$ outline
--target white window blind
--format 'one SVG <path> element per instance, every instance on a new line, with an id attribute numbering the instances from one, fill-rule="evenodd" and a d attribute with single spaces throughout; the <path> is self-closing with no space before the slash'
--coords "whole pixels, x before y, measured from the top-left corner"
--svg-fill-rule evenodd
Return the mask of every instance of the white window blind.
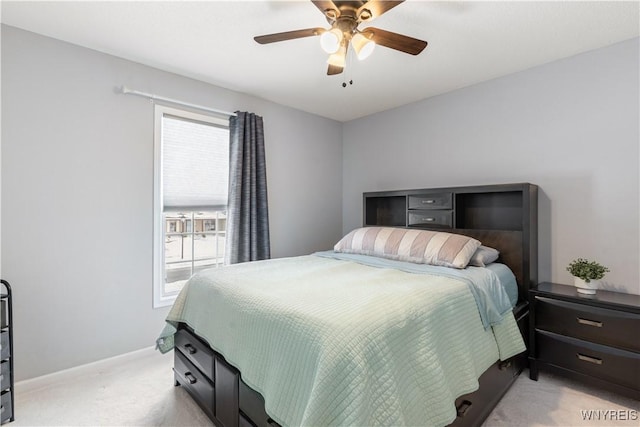
<path id="1" fill-rule="evenodd" d="M 154 244 L 153 307 L 161 307 L 171 304 L 188 278 L 198 271 L 223 265 L 225 246 L 229 163 L 229 120 L 155 104 L 154 111 Z"/>
<path id="2" fill-rule="evenodd" d="M 175 117 L 165 114 L 162 118 L 162 147 L 163 207 L 165 211 L 176 210 L 193 210 L 226 207 L 228 192 L 228 180 L 229 136 L 228 129 L 207 123 L 202 123 Z"/>

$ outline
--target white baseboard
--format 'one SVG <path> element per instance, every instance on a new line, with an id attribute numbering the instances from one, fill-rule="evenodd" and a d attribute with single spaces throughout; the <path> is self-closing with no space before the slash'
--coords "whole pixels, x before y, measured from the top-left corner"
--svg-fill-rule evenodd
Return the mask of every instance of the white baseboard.
<path id="1" fill-rule="evenodd" d="M 28 393 L 37 390 L 49 387 L 55 384 L 71 380 L 78 377 L 94 373 L 107 369 L 112 368 L 127 362 L 150 356 L 157 352 L 154 347 L 149 347 L 93 362 L 53 373 L 30 379 L 16 382 L 15 387 L 16 394 Z"/>

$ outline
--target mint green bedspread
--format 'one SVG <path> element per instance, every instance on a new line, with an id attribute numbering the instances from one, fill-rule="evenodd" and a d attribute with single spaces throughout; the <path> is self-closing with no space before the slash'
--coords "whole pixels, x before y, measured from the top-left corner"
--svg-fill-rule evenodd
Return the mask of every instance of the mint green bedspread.
<path id="1" fill-rule="evenodd" d="M 167 317 L 167 324 L 158 341 L 159 351 L 166 352 L 173 348 L 173 335 L 177 322 L 184 322 L 241 371 L 243 381 L 263 395 L 267 414 L 284 426 L 444 426 L 456 418 L 454 399 L 477 389 L 479 376 L 498 359 L 504 360 L 526 349 L 512 313 L 506 315 L 503 322 L 484 330 L 473 295 L 464 281 L 448 277 L 371 267 L 357 263 L 314 256 L 305 256 L 241 264 L 201 272 L 188 281 Z"/>

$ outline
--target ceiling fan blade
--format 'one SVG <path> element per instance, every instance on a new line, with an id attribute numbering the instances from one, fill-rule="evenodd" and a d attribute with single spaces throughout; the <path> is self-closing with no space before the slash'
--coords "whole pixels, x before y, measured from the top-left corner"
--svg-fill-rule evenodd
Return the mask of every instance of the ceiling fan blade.
<path id="1" fill-rule="evenodd" d="M 284 41 L 294 39 L 320 35 L 327 30 L 318 26 L 317 28 L 313 28 L 284 32 L 265 35 L 253 37 L 255 41 L 261 44 L 266 44 L 276 42 Z"/>
<path id="2" fill-rule="evenodd" d="M 369 27 L 361 31 L 366 37 L 372 40 L 377 44 L 383 46 L 417 56 L 427 46 L 427 42 L 404 35 L 372 27 Z"/>
<path id="3" fill-rule="evenodd" d="M 327 75 L 336 75 L 342 73 L 344 69 L 345 68 L 341 66 L 337 66 L 329 64 L 328 66 Z"/>
<path id="4" fill-rule="evenodd" d="M 375 19 L 388 11 L 393 8 L 404 2 L 404 0 L 395 1 L 379 0 L 369 0 L 363 5 L 359 8 L 357 12 L 357 16 L 361 16 L 363 10 L 367 9 L 372 15 L 366 19 L 361 19 L 364 21 Z"/>
<path id="5" fill-rule="evenodd" d="M 317 1 L 313 0 L 311 1 L 326 17 L 326 11 L 329 10 L 334 10 L 336 14 L 335 18 L 336 18 L 340 15 L 340 11 L 338 7 L 330 0 L 323 0 Z"/>

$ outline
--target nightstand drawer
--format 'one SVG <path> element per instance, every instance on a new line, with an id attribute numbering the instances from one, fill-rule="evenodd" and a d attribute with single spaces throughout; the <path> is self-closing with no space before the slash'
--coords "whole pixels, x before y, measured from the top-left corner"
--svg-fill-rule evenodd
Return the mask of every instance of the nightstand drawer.
<path id="1" fill-rule="evenodd" d="M 409 200 L 408 209 L 452 209 L 453 206 L 452 201 L 452 193 L 435 193 L 433 194 L 424 195 L 416 196 L 409 196 Z"/>
<path id="2" fill-rule="evenodd" d="M 640 352 L 640 340 L 637 335 L 640 330 L 640 315 L 632 313 L 612 310 L 541 297 L 536 297 L 536 329 L 543 330 L 586 340 L 596 343 L 634 351 Z"/>
<path id="3" fill-rule="evenodd" d="M 547 332 L 537 331 L 536 336 L 538 347 L 538 357 L 540 361 L 604 380 L 635 390 L 640 390 L 640 354 L 584 341 Z"/>
<path id="4" fill-rule="evenodd" d="M 409 211 L 408 218 L 408 226 L 422 226 L 444 228 L 452 228 L 452 220 L 453 216 L 451 210 L 441 210 L 443 211 L 435 210 L 416 210 L 412 211 Z"/>
<path id="5" fill-rule="evenodd" d="M 181 329 L 174 335 L 175 348 L 181 351 L 186 358 L 194 365 L 203 372 L 206 376 L 215 381 L 214 372 L 214 354 L 208 347 L 197 338 L 191 334 L 188 330 Z"/>
<path id="6" fill-rule="evenodd" d="M 204 375 L 193 365 L 189 361 L 180 351 L 174 351 L 174 371 L 176 376 L 176 380 L 188 391 L 201 408 L 211 416 L 214 416 L 215 400 L 214 387 Z"/>

